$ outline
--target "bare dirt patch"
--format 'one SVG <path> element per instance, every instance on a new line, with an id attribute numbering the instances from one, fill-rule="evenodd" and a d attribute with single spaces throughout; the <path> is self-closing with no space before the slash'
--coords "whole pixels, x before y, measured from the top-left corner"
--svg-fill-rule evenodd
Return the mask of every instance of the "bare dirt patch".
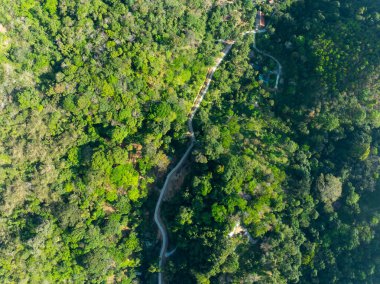
<path id="1" fill-rule="evenodd" d="M 104 203 L 102 207 L 103 207 L 103 211 L 107 214 L 110 214 L 116 211 L 115 208 L 110 205 L 106 203 Z"/>
<path id="2" fill-rule="evenodd" d="M 187 174 L 190 172 L 190 164 L 188 163 L 186 163 L 173 177 L 169 185 L 166 193 L 164 199 L 166 201 L 170 200 L 177 192 L 179 190 L 180 190 L 183 184 Z"/>
<path id="3" fill-rule="evenodd" d="M 7 31 L 7 30 L 1 23 L 0 25 L 0 33 L 6 33 Z"/>

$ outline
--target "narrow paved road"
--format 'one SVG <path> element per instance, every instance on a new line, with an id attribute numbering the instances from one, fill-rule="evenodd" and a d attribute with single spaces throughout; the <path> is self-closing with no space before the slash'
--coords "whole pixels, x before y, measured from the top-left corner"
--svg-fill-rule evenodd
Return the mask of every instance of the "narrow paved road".
<path id="1" fill-rule="evenodd" d="M 226 46 L 222 52 L 222 55 L 216 59 L 216 63 L 213 67 L 209 69 L 207 74 L 206 79 L 200 91 L 195 99 L 189 115 L 188 123 L 188 127 L 190 134 L 190 143 L 186 151 L 179 162 L 177 164 L 169 173 L 166 178 L 163 186 L 160 193 L 156 206 L 154 215 L 154 219 L 159 229 L 162 239 L 162 244 L 160 252 L 160 256 L 159 267 L 160 270 L 159 275 L 159 284 L 163 283 L 163 273 L 162 271 L 165 263 L 166 257 L 166 253 L 168 245 L 168 240 L 167 231 L 165 226 L 161 218 L 161 205 L 169 184 L 174 174 L 181 168 L 188 157 L 194 145 L 195 137 L 192 124 L 194 116 L 200 105 L 204 97 L 207 92 L 213 76 L 216 70 L 225 57 L 231 49 L 235 41 L 230 41 Z"/>
<path id="2" fill-rule="evenodd" d="M 163 270 L 166 259 L 167 258 L 168 238 L 166 227 L 161 218 L 161 207 L 163 199 L 173 176 L 183 165 L 190 154 L 196 140 L 193 128 L 193 119 L 204 97 L 207 92 L 213 76 L 216 70 L 231 49 L 235 41 L 229 40 L 219 40 L 219 42 L 223 42 L 227 46 L 223 49 L 221 57 L 217 58 L 214 66 L 209 69 L 205 80 L 193 103 L 188 121 L 188 127 L 190 135 L 190 144 L 180 160 L 174 168 L 170 171 L 165 180 L 165 182 L 161 190 L 156 206 L 154 214 L 154 219 L 159 229 L 162 239 L 162 244 L 160 252 L 159 270 L 158 280 L 159 284 L 163 284 Z M 254 49 L 258 52 L 275 60 L 278 66 L 276 85 L 276 90 L 277 88 L 279 79 L 283 68 L 276 58 L 258 49 L 254 43 Z M 267 30 L 263 29 L 261 30 L 252 30 L 244 32 L 240 35 L 244 36 L 248 34 L 253 34 L 254 38 L 256 33 L 263 33 Z"/>
<path id="3" fill-rule="evenodd" d="M 269 54 L 257 48 L 255 40 L 255 38 L 254 37 L 253 49 L 257 51 L 257 52 L 262 54 L 263 55 L 268 57 L 275 61 L 277 65 L 276 78 L 275 89 L 277 90 L 278 88 L 279 80 L 282 74 L 282 66 L 281 64 L 276 58 Z M 259 31 L 264 32 L 267 30 L 265 29 Z"/>

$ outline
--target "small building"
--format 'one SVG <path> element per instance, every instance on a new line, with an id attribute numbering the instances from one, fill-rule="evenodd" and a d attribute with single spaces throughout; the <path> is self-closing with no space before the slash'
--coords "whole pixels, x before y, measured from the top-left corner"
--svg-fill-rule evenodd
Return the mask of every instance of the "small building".
<path id="1" fill-rule="evenodd" d="M 265 27 L 265 17 L 263 12 L 262 11 L 258 11 L 256 17 L 256 22 L 255 20 L 256 28 L 257 30 Z"/>

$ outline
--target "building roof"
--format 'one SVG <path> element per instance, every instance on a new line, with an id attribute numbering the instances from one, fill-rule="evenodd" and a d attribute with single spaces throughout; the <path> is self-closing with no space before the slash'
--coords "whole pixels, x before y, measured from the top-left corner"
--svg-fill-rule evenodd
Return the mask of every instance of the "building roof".
<path id="1" fill-rule="evenodd" d="M 265 27 L 265 16 L 263 12 L 262 11 L 258 11 L 256 17 L 256 26 L 257 30 L 259 28 Z"/>

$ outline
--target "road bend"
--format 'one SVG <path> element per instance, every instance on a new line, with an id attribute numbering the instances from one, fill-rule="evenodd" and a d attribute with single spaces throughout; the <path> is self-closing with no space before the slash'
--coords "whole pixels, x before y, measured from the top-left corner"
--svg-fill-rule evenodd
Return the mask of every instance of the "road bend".
<path id="1" fill-rule="evenodd" d="M 159 284 L 163 283 L 163 269 L 165 262 L 166 258 L 166 254 L 168 246 L 168 236 L 166 226 L 165 226 L 161 217 L 161 207 L 163 199 L 170 183 L 172 178 L 175 174 L 183 165 L 187 159 L 193 147 L 196 140 L 195 137 L 192 123 L 195 114 L 199 108 L 202 101 L 209 88 L 212 78 L 216 70 L 230 50 L 235 42 L 230 40 L 226 45 L 222 52 L 222 55 L 216 59 L 215 65 L 209 69 L 205 80 L 201 88 L 194 101 L 189 115 L 188 122 L 188 128 L 190 135 L 190 143 L 186 151 L 180 160 L 177 164 L 169 173 L 166 178 L 163 186 L 160 192 L 158 200 L 156 204 L 154 215 L 154 219 L 159 229 L 161 235 L 162 243 L 160 254 L 159 267 L 160 271 L 158 276 Z"/>
<path id="2" fill-rule="evenodd" d="M 159 258 L 159 268 L 158 283 L 160 284 L 164 283 L 164 277 L 163 270 L 166 259 L 170 254 L 167 254 L 168 242 L 168 236 L 166 227 L 161 217 L 161 208 L 164 197 L 168 189 L 168 186 L 176 172 L 182 167 L 190 154 L 196 140 L 193 127 L 193 119 L 201 103 L 209 88 L 212 79 L 215 72 L 225 57 L 230 51 L 235 42 L 231 40 L 217 40 L 222 43 L 227 44 L 221 53 L 221 56 L 217 58 L 213 67 L 209 68 L 206 78 L 194 101 L 188 117 L 188 128 L 190 136 L 190 142 L 185 152 L 178 163 L 176 165 L 169 173 L 166 178 L 155 207 L 154 218 L 160 232 L 162 245 L 161 246 Z M 279 61 L 272 56 L 258 49 L 254 43 L 253 48 L 258 52 L 273 59 L 277 64 L 278 68 L 275 88 L 277 89 L 278 84 L 282 71 L 282 67 Z M 251 30 L 241 33 L 242 37 L 248 34 L 253 34 L 255 41 L 255 33 L 263 33 L 267 30 L 263 29 L 261 30 Z"/>

